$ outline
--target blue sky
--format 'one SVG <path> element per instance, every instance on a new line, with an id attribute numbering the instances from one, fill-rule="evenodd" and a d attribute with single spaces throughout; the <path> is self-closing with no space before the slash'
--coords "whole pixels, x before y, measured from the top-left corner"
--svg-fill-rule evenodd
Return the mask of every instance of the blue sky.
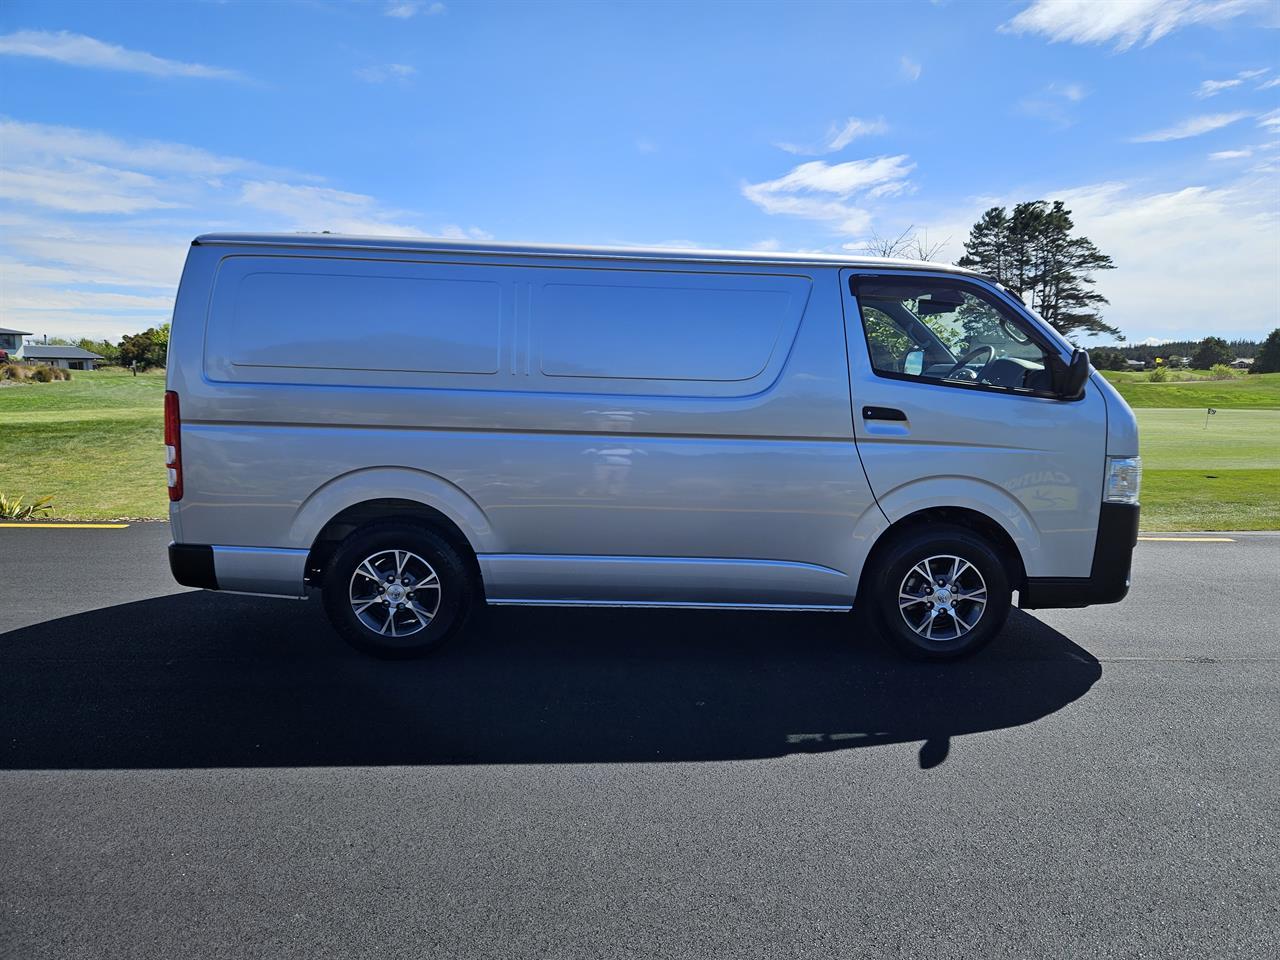
<path id="1" fill-rule="evenodd" d="M 356 2 L 58 3 L 5 0 L 0 21 L 0 325 L 53 335 L 114 337 L 166 320 L 190 237 L 211 230 L 313 230 L 539 241 L 862 252 L 868 237 L 917 228 L 954 260 L 971 223 L 989 205 L 1041 198 L 1067 200 L 1079 224 L 1119 265 L 1098 286 L 1113 301 L 1105 316 L 1134 340 L 1218 335 L 1259 337 L 1280 322 L 1280 6 L 1249 0 L 930 2 L 831 4 Z"/>

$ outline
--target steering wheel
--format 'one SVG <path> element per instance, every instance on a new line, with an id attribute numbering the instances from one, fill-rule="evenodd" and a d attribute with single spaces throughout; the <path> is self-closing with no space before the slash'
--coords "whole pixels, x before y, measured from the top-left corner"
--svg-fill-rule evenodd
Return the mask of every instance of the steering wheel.
<path id="1" fill-rule="evenodd" d="M 943 379 L 950 379 L 967 367 L 972 360 L 984 353 L 989 354 L 983 365 L 983 370 L 996 356 L 996 348 L 990 344 L 983 344 L 968 351 L 943 375 Z M 980 373 L 973 378 L 979 378 Z"/>

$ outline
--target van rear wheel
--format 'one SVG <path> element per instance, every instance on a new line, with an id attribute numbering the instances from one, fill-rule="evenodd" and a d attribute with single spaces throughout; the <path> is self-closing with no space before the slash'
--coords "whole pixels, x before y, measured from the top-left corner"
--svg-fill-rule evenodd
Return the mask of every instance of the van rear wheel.
<path id="1" fill-rule="evenodd" d="M 915 659 L 950 660 L 970 655 L 985 645 L 1002 629 L 1010 610 L 1011 594 L 1008 574 L 998 554 L 984 538 L 963 527 L 937 524 L 905 532 L 880 557 L 872 577 L 870 600 L 882 629 L 901 651 Z"/>
<path id="2" fill-rule="evenodd" d="M 341 543 L 327 564 L 322 582 L 323 605 L 332 625 L 347 642 L 370 655 L 394 659 L 421 656 L 439 647 L 459 629 L 469 610 L 474 592 L 471 577 L 462 558 L 445 540 L 426 527 L 408 523 L 377 522 L 356 530 Z"/>

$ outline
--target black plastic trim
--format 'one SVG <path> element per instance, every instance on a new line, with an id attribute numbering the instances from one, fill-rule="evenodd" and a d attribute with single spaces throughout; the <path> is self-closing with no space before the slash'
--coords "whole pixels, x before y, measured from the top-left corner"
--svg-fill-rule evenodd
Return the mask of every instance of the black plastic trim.
<path id="1" fill-rule="evenodd" d="M 1027 578 L 1026 587 L 1020 593 L 1020 606 L 1025 609 L 1070 608 L 1119 602 L 1129 591 L 1132 554 L 1137 542 L 1140 508 L 1136 504 L 1102 503 L 1090 575 L 1086 578 Z"/>
<path id="2" fill-rule="evenodd" d="M 181 585 L 214 590 L 219 589 L 216 577 L 213 550 L 212 545 L 205 545 L 170 543 L 168 548 L 170 568 L 174 579 Z"/>

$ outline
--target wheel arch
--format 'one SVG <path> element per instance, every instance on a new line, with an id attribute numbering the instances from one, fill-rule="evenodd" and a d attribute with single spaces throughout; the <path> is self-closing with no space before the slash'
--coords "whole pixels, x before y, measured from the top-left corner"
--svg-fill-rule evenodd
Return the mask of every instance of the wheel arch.
<path id="1" fill-rule="evenodd" d="M 951 522 L 968 527 L 1009 553 L 1011 583 L 1020 583 L 1028 576 L 1042 575 L 1046 559 L 1038 526 L 1024 504 L 1013 494 L 997 485 L 971 477 L 951 476 L 936 476 L 907 483 L 877 498 L 890 526 L 877 538 L 877 545 L 889 534 L 902 529 L 903 525 L 933 522 Z"/>
<path id="2" fill-rule="evenodd" d="M 373 522 L 390 520 L 419 523 L 436 531 L 465 559 L 479 586 L 482 582 L 477 554 L 496 551 L 496 537 L 482 509 L 462 489 L 436 475 L 406 468 L 367 468 L 338 477 L 316 490 L 297 510 L 290 537 L 298 546 L 308 549 L 306 582 L 314 583 L 337 544 L 354 530 Z"/>
<path id="3" fill-rule="evenodd" d="M 935 524 L 946 524 L 967 529 L 980 536 L 989 543 L 1003 562 L 1011 590 L 1024 590 L 1027 576 L 1025 563 L 1016 541 L 1004 526 L 987 514 L 969 507 L 935 506 L 921 509 L 900 518 L 889 525 L 875 541 L 863 566 L 859 580 L 859 594 L 878 565 L 879 559 L 894 541 L 905 534 Z"/>

